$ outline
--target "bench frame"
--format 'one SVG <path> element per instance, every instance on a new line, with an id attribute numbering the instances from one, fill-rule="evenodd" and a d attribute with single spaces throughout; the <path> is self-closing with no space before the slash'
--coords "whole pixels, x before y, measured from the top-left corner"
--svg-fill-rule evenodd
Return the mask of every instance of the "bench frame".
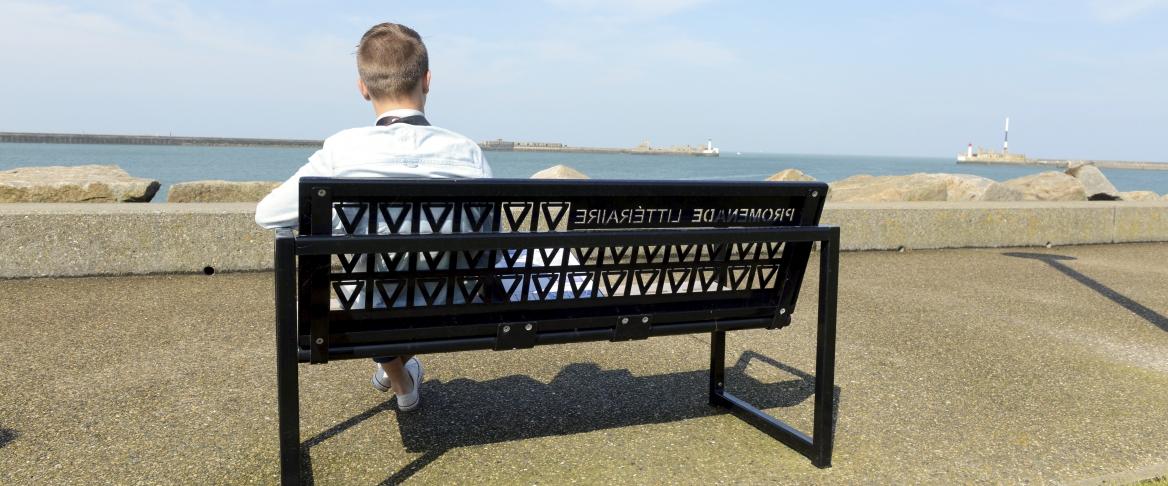
<path id="1" fill-rule="evenodd" d="M 301 476 L 298 363 L 390 355 L 408 355 L 479 349 L 512 349 L 577 342 L 643 339 L 653 336 L 711 332 L 709 404 L 728 409 L 752 425 L 810 459 L 815 466 L 825 468 L 831 466 L 835 405 L 834 380 L 836 336 L 836 319 L 840 232 L 838 227 L 798 225 L 782 227 L 697 229 L 684 231 L 685 242 L 706 236 L 712 241 L 725 239 L 730 233 L 745 241 L 782 241 L 788 243 L 820 244 L 813 432 L 810 436 L 748 404 L 725 389 L 725 331 L 762 328 L 775 329 L 788 325 L 802 277 L 799 273 L 788 307 L 770 309 L 773 314 L 703 320 L 694 312 L 628 314 L 612 327 L 555 332 L 534 332 L 514 338 L 504 336 L 503 324 L 499 324 L 500 334 L 493 337 L 457 337 L 366 346 L 333 346 L 321 338 L 305 343 L 306 309 L 297 305 L 298 288 L 303 303 L 328 297 L 306 285 L 310 278 L 304 261 L 324 262 L 326 275 L 329 254 L 372 252 L 390 247 L 398 250 L 455 250 L 496 242 L 506 248 L 507 242 L 522 242 L 548 248 L 593 243 L 644 244 L 647 234 L 663 245 L 672 242 L 668 235 L 634 231 L 606 231 L 588 235 L 549 232 L 406 235 L 382 235 L 354 237 L 333 237 L 330 229 L 318 224 L 314 231 L 296 236 L 290 229 L 278 229 L 275 240 L 276 359 L 281 479 L 283 484 L 300 484 Z M 312 218 L 319 221 L 332 219 L 332 193 L 340 184 L 387 191 L 404 182 L 307 178 L 301 182 L 303 229 Z M 814 212 L 813 221 L 818 221 L 827 185 L 820 183 L 767 183 L 772 187 L 784 186 L 787 191 L 814 193 L 815 207 L 809 201 L 804 209 Z M 491 184 L 524 186 L 537 182 L 492 180 Z M 512 322 L 507 328 L 520 329 L 529 322 Z M 560 185 L 580 182 L 554 181 Z M 319 326 L 320 316 L 312 316 Z M 664 186 L 678 183 L 656 183 Z"/>

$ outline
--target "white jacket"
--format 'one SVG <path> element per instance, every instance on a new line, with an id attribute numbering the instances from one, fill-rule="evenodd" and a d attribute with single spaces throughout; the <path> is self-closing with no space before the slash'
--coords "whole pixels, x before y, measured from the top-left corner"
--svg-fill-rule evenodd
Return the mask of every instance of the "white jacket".
<path id="1" fill-rule="evenodd" d="M 264 228 L 297 227 L 299 215 L 299 178 L 305 177 L 463 178 L 489 178 L 493 174 L 479 146 L 469 138 L 448 130 L 432 126 L 419 126 L 397 123 L 387 126 L 374 126 L 348 129 L 334 135 L 325 140 L 322 148 L 313 154 L 305 165 L 261 201 L 256 208 L 255 221 Z M 394 110 L 380 115 L 378 119 L 388 116 L 405 117 L 422 114 L 414 110 Z"/>

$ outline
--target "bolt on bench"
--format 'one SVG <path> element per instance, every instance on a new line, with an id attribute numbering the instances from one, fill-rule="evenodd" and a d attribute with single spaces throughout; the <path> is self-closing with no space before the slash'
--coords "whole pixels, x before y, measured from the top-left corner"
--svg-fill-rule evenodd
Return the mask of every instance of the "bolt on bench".
<path id="1" fill-rule="evenodd" d="M 509 350 L 575 342 L 636 340 L 665 335 L 712 333 L 709 404 L 728 408 L 821 467 L 831 466 L 839 229 L 818 225 L 827 191 L 825 183 L 502 180 L 498 179 L 408 180 L 303 178 L 300 185 L 300 234 L 279 230 L 275 243 L 275 284 L 279 425 L 282 482 L 299 483 L 300 463 L 298 363 L 485 349 Z M 779 329 L 790 323 L 814 242 L 821 242 L 813 436 L 809 437 L 725 391 L 725 332 L 744 329 Z"/>

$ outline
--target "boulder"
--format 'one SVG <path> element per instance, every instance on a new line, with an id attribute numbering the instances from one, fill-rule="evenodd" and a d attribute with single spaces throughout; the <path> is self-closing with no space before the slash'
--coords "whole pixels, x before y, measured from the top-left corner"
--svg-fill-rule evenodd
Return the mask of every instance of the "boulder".
<path id="1" fill-rule="evenodd" d="M 1084 187 L 1089 200 L 1115 200 L 1119 198 L 1119 192 L 1115 187 L 1104 175 L 1100 169 L 1093 165 L 1075 165 L 1065 171 L 1066 174 L 1074 177 L 1080 181 Z"/>
<path id="2" fill-rule="evenodd" d="M 926 201 L 1004 201 L 1021 200 L 1021 194 L 991 180 L 975 176 L 959 174 L 936 174 L 918 173 L 904 176 L 882 176 L 858 175 L 830 183 L 829 200 L 840 202 L 903 202 Z"/>
<path id="3" fill-rule="evenodd" d="M 815 181 L 815 178 L 807 175 L 800 170 L 791 168 L 792 169 L 786 169 L 768 177 L 765 181 Z"/>
<path id="4" fill-rule="evenodd" d="M 859 175 L 850 177 L 830 183 L 828 199 L 837 202 L 892 202 L 915 201 L 946 201 L 948 186 L 942 181 L 919 173 L 909 176 L 881 176 Z"/>
<path id="5" fill-rule="evenodd" d="M 1160 200 L 1160 196 L 1154 192 L 1150 191 L 1128 191 L 1119 193 L 1119 198 L 1124 201 L 1156 201 Z"/>
<path id="6" fill-rule="evenodd" d="M 944 181 L 947 187 L 947 201 L 1020 201 L 1024 198 L 1022 193 L 1003 184 L 984 177 L 966 174 L 930 174 L 931 176 Z"/>
<path id="7" fill-rule="evenodd" d="M 235 181 L 213 180 L 202 180 L 174 184 L 170 188 L 167 199 L 168 202 L 185 203 L 233 202 L 258 202 L 278 186 L 281 182 L 269 181 Z"/>
<path id="8" fill-rule="evenodd" d="M 1058 171 L 1047 171 L 1006 181 L 1003 184 L 1022 193 L 1024 201 L 1087 201 L 1087 194 L 1083 185 L 1077 178 Z"/>
<path id="9" fill-rule="evenodd" d="M 73 166 L 25 167 L 0 172 L 0 202 L 93 202 L 97 203 L 128 202 L 149 202 L 161 186 L 157 180 L 133 177 L 116 165 L 83 165 Z"/>
<path id="10" fill-rule="evenodd" d="M 556 165 L 540 171 L 532 175 L 530 179 L 589 179 L 589 177 L 573 168 L 565 165 Z"/>

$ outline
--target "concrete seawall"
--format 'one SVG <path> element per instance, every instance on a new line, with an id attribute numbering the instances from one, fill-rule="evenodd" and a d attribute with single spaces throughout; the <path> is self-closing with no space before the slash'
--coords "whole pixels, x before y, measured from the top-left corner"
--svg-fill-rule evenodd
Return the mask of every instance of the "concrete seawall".
<path id="1" fill-rule="evenodd" d="M 255 147 L 306 147 L 319 148 L 323 142 L 319 140 L 269 139 L 214 137 L 195 137 L 140 135 L 67 134 L 53 133 L 30 133 L 0 132 L 0 143 L 31 143 L 143 145 L 200 146 Z"/>
<path id="2" fill-rule="evenodd" d="M 1168 163 L 1160 162 L 1107 161 L 1103 160 L 1046 159 L 1028 159 L 1020 161 L 984 159 L 986 160 L 958 160 L 957 164 L 984 165 L 1031 166 L 1042 166 L 1060 169 L 1065 169 L 1072 166 L 1085 165 L 1094 165 L 1101 169 L 1105 168 L 1135 170 L 1168 170 Z"/>
<path id="3" fill-rule="evenodd" d="M 0 278 L 202 272 L 208 267 L 217 271 L 265 270 L 272 267 L 272 232 L 260 229 L 253 221 L 254 203 L 192 204 L 163 203 L 146 205 L 116 204 L 0 204 Z M 828 203 L 822 223 L 841 226 L 843 250 L 874 250 L 1001 247 L 1168 241 L 1168 202 L 1029 202 L 1021 203 Z"/>

